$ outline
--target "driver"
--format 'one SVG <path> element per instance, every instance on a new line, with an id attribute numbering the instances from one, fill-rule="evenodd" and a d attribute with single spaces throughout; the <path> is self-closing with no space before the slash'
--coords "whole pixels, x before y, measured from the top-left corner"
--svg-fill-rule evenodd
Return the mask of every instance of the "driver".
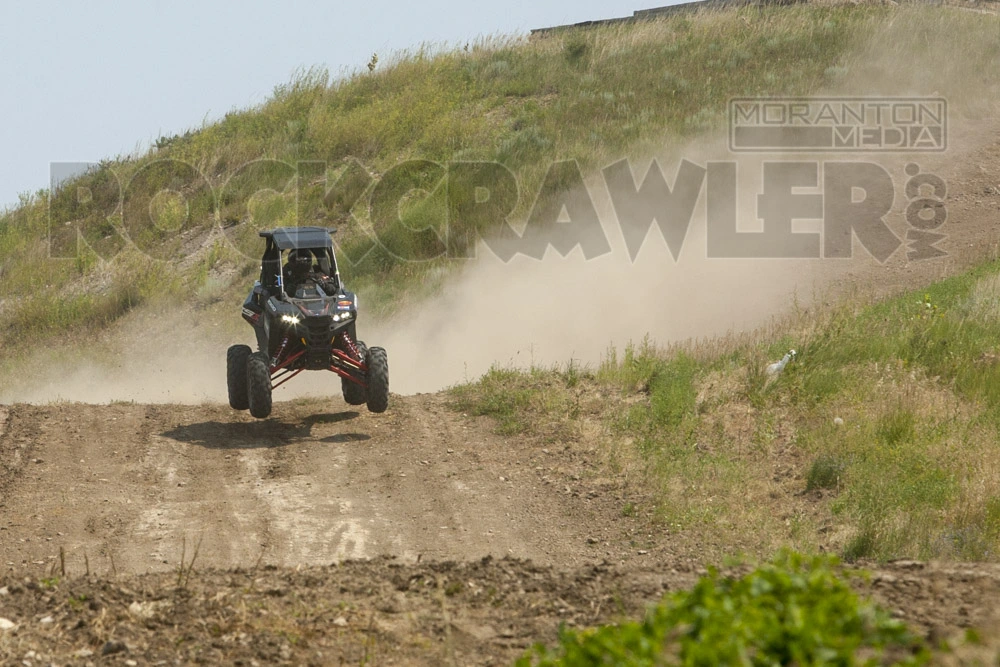
<path id="1" fill-rule="evenodd" d="M 335 280 L 318 270 L 314 270 L 313 261 L 313 255 L 310 250 L 298 249 L 289 253 L 284 272 L 284 280 L 286 292 L 294 296 L 298 288 L 310 284 L 321 287 L 328 296 L 336 295 L 337 290 L 337 284 Z"/>

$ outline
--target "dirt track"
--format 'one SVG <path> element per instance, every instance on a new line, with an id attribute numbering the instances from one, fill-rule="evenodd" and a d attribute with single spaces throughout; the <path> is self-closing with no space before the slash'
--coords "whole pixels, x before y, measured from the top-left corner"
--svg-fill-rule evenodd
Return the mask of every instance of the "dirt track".
<path id="1" fill-rule="evenodd" d="M 598 477 L 586 449 L 495 436 L 488 421 L 449 411 L 441 394 L 396 398 L 391 412 L 381 417 L 358 412 L 338 401 L 302 400 L 277 405 L 275 419 L 259 423 L 224 406 L 112 405 L 13 406 L 0 414 L 0 563 L 0 616 L 19 624 L 14 632 L 0 633 L 0 656 L 48 661 L 103 659 L 110 662 L 194 660 L 331 664 L 360 664 L 365 655 L 375 664 L 508 664 L 536 640 L 553 641 L 560 622 L 583 626 L 636 614 L 667 591 L 691 585 L 700 570 L 696 536 L 684 536 L 685 547 L 665 535 L 646 533 L 641 519 L 621 517 L 619 489 Z M 882 602 L 934 637 L 950 637 L 969 625 L 992 627 L 1000 585 L 1000 569 L 994 566 L 929 566 L 903 563 L 878 572 L 871 590 Z"/>
<path id="2" fill-rule="evenodd" d="M 582 443 L 569 446 L 495 436 L 489 419 L 468 417 L 447 408 L 443 394 L 395 398 L 393 409 L 383 417 L 355 411 L 341 402 L 306 399 L 276 405 L 276 417 L 262 423 L 222 406 L 112 405 L 14 406 L 0 411 L 0 615 L 18 626 L 0 634 L 0 657 L 43 663 L 92 660 L 170 664 L 177 660 L 303 664 L 508 664 L 535 641 L 554 642 L 559 624 L 586 626 L 637 613 L 667 591 L 690 586 L 702 569 L 697 535 L 667 536 L 636 517 L 622 517 L 620 489 L 602 478 Z M 966 626 L 997 627 L 1000 571 L 996 566 L 899 563 L 877 571 L 870 591 L 889 608 L 934 637 L 954 637 Z"/>
<path id="3" fill-rule="evenodd" d="M 485 421 L 465 417 L 446 408 L 440 395 L 395 398 L 392 410 L 383 417 L 356 411 L 340 401 L 302 400 L 276 405 L 275 418 L 261 422 L 223 406 L 91 405 L 16 406 L 10 409 L 0 447 L 3 481 L 0 490 L 0 565 L 36 575 L 47 573 L 62 548 L 69 569 L 81 574 L 87 561 L 92 573 L 165 571 L 176 568 L 185 549 L 189 558 L 199 541 L 198 562 L 217 567 L 250 567 L 258 563 L 282 566 L 330 564 L 335 561 L 393 555 L 405 562 L 511 556 L 571 567 L 618 555 L 587 544 L 588 539 L 603 545 L 613 489 L 592 487 L 583 490 L 568 468 L 587 465 L 560 449 L 556 452 L 494 435 Z"/>
<path id="4" fill-rule="evenodd" d="M 634 536 L 640 521 L 622 518 L 616 486 L 597 477 L 586 449 L 496 436 L 488 419 L 467 417 L 447 408 L 443 394 L 395 398 L 390 412 L 380 416 L 356 411 L 342 402 L 304 399 L 275 405 L 275 417 L 263 423 L 219 405 L 17 405 L 0 411 L 0 616 L 19 624 L 14 633 L 0 633 L 0 656 L 21 657 L 34 650 L 54 660 L 88 657 L 112 640 L 129 647 L 108 659 L 173 657 L 182 626 L 210 634 L 191 643 L 187 656 L 225 660 L 356 662 L 366 650 L 393 656 L 404 663 L 433 664 L 442 658 L 440 641 L 463 664 L 485 664 L 499 656 L 508 661 L 569 614 L 581 622 L 624 611 L 617 603 L 588 601 L 592 569 L 654 563 L 653 535 Z M 696 558 L 670 558 L 670 568 L 648 579 L 615 574 L 616 596 L 626 587 L 629 611 L 662 593 L 664 580 L 690 582 Z M 309 606 L 302 625 L 277 631 L 263 615 L 296 616 Z M 231 631 L 212 630 L 201 621 L 219 613 L 240 615 L 221 622 Z M 193 563 L 194 575 L 178 591 L 176 574 Z M 53 576 L 61 582 L 52 590 L 37 585 Z M 34 623 L 52 613 L 60 618 L 53 624 Z M 128 610 L 133 601 L 154 612 Z M 166 601 L 155 589 L 174 590 Z"/>

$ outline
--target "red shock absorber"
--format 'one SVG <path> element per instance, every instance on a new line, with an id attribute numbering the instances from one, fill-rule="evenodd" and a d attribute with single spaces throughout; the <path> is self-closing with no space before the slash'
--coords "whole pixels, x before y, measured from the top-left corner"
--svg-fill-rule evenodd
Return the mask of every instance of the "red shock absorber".
<path id="1" fill-rule="evenodd" d="M 360 360 L 361 356 L 360 352 L 349 334 L 345 330 L 341 335 L 345 345 L 348 351 L 355 359 Z"/>

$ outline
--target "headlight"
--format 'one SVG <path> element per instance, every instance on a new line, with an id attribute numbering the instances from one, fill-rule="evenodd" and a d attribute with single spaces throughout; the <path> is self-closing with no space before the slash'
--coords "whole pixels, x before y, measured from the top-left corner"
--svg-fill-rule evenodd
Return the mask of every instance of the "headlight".
<path id="1" fill-rule="evenodd" d="M 334 322 L 339 322 L 348 320 L 353 317 L 353 312 L 344 312 L 340 313 L 334 314 L 332 318 Z"/>
<path id="2" fill-rule="evenodd" d="M 282 322 L 294 325 L 298 324 L 300 321 L 299 315 L 288 315 L 286 314 L 281 317 Z"/>

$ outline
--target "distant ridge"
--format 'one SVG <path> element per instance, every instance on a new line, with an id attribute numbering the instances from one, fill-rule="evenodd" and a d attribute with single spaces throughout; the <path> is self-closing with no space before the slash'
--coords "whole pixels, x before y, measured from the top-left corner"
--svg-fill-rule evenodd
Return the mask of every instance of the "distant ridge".
<path id="1" fill-rule="evenodd" d="M 551 33 L 575 28 L 632 23 L 659 19 L 669 16 L 752 6 L 767 6 L 805 4 L 811 0 L 695 0 L 695 1 L 660 7 L 634 11 L 632 16 L 616 18 L 592 20 L 571 24 L 541 28 L 531 30 L 531 37 L 541 37 Z M 951 5 L 958 8 L 988 13 L 996 13 L 1000 0 L 971 0 L 967 1 L 943 0 L 913 0 L 918 3 L 936 5 Z M 886 0 L 891 4 L 899 4 L 893 0 Z"/>
<path id="2" fill-rule="evenodd" d="M 543 36 L 549 33 L 569 29 L 595 26 L 620 24 L 654 20 L 668 16 L 705 11 L 737 8 L 747 6 L 782 5 L 802 4 L 809 0 L 696 0 L 667 6 L 634 11 L 632 16 L 586 21 L 573 24 L 541 28 L 531 30 L 531 36 Z"/>

